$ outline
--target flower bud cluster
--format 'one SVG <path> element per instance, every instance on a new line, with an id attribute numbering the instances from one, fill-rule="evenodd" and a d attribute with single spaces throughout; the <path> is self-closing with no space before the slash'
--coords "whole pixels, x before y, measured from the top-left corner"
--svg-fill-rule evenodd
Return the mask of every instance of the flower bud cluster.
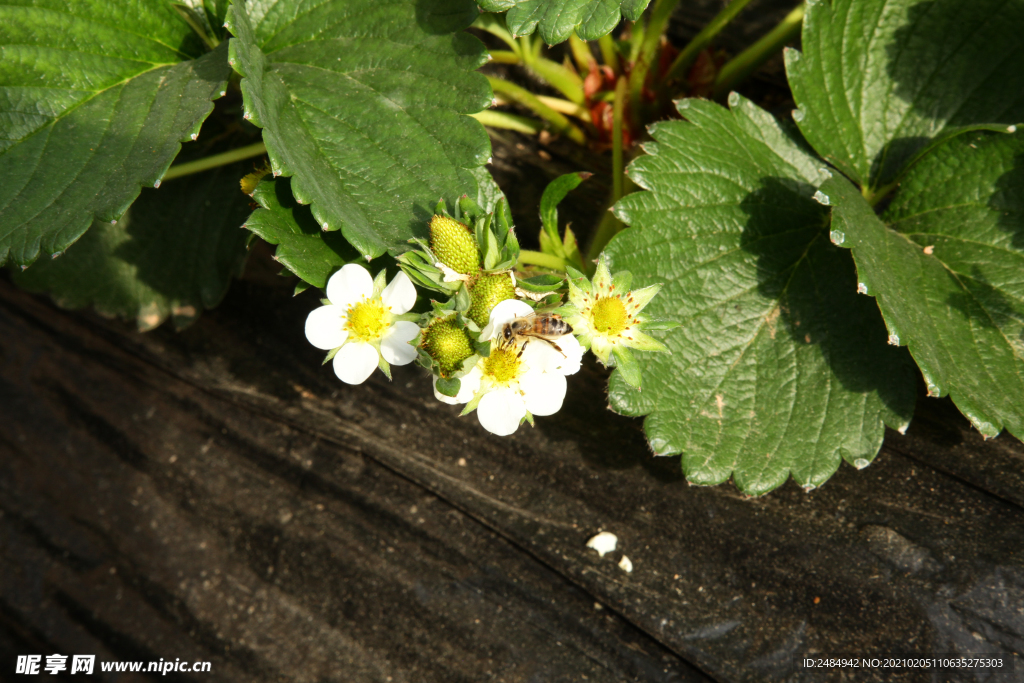
<path id="1" fill-rule="evenodd" d="M 630 383 L 639 388 L 639 369 L 627 349 L 664 350 L 663 345 L 640 331 L 647 322 L 639 312 L 659 289 L 656 285 L 629 293 L 628 273 L 612 278 L 602 258 L 592 284 L 583 274 L 568 266 L 568 277 L 552 273 L 518 279 L 515 269 L 521 252 L 504 198 L 489 213 L 464 196 L 450 215 L 444 202 L 439 203 L 428 225 L 428 238 L 411 240 L 414 248 L 396 257 L 400 271 L 389 283 L 382 269 L 374 279 L 366 268 L 356 263 L 345 265 L 328 280 L 325 304 L 308 315 L 305 335 L 314 346 L 326 350 L 338 377 L 349 385 L 364 382 L 377 367 L 390 378 L 390 366 L 417 362 L 431 373 L 435 396 L 444 403 L 465 405 L 462 415 L 475 410 L 481 425 L 496 435 L 512 435 L 524 421 L 553 414 L 561 408 L 567 390 L 567 376 L 578 372 L 584 351 L 590 347 L 604 364 L 616 363 Z M 416 313 L 417 288 L 434 293 Z M 571 300 L 559 308 L 565 293 Z"/>

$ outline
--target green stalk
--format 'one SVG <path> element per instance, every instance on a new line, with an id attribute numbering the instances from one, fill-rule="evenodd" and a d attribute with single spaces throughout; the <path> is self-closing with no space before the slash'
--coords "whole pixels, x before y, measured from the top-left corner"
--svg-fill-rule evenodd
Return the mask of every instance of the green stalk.
<path id="1" fill-rule="evenodd" d="M 490 110 L 486 110 L 469 115 L 486 126 L 517 131 L 528 134 L 536 135 L 546 128 L 544 123 L 533 119 L 505 112 Z"/>
<path id="2" fill-rule="evenodd" d="M 472 28 L 477 28 L 492 34 L 507 44 L 514 53 L 519 54 L 520 50 L 519 44 L 507 29 L 498 15 L 491 13 L 481 13 L 472 24 Z"/>
<path id="3" fill-rule="evenodd" d="M 616 85 L 613 115 L 613 147 L 612 151 L 613 157 L 613 205 L 622 196 L 623 184 L 623 133 L 622 128 L 624 111 L 626 103 L 627 80 L 624 76 L 620 76 Z"/>
<path id="4" fill-rule="evenodd" d="M 802 4 L 793 10 L 771 31 L 724 65 L 717 76 L 713 91 L 713 99 L 719 99 L 728 93 L 760 67 L 763 63 L 773 56 L 783 47 L 799 35 L 806 7 Z"/>
<path id="5" fill-rule="evenodd" d="M 522 266 L 529 265 L 533 265 L 557 271 L 565 272 L 566 268 L 566 261 L 560 257 L 536 251 L 528 250 L 520 250 L 517 265 Z"/>
<path id="6" fill-rule="evenodd" d="M 602 219 L 591 243 L 588 252 L 588 264 L 595 261 L 611 239 L 624 225 L 611 213 L 611 209 L 623 195 L 625 174 L 623 160 L 623 138 L 622 131 L 623 111 L 626 101 L 627 81 L 625 77 L 620 77 L 616 85 L 613 118 L 613 134 L 612 193 L 609 204 L 609 210 Z"/>
<path id="7" fill-rule="evenodd" d="M 692 65 L 700 53 L 727 24 L 748 5 L 751 0 L 732 0 L 684 49 L 677 57 L 671 66 L 665 80 L 676 80 L 684 78 L 687 71 Z"/>
<path id="8" fill-rule="evenodd" d="M 645 40 L 646 33 L 644 24 L 642 20 L 637 21 L 631 22 L 628 41 L 629 47 L 628 64 L 635 64 L 638 60 L 641 48 Z"/>
<path id="9" fill-rule="evenodd" d="M 167 171 L 161 180 L 162 182 L 212 169 L 266 153 L 266 148 L 263 141 L 250 145 L 193 161 L 173 166 Z"/>
<path id="10" fill-rule="evenodd" d="M 563 94 L 569 101 L 582 106 L 585 101 L 582 79 L 574 72 L 561 64 L 544 58 L 538 58 L 527 61 L 527 68 L 531 70 L 553 87 Z"/>
<path id="11" fill-rule="evenodd" d="M 616 75 L 622 72 L 619 62 L 618 53 L 613 39 L 609 33 L 598 40 L 598 44 L 601 52 L 604 64 L 610 67 Z"/>
<path id="12" fill-rule="evenodd" d="M 570 48 L 579 73 L 585 75 L 589 72 L 591 62 L 595 60 L 588 43 L 582 40 L 574 33 L 570 35 L 569 42 Z"/>
<path id="13" fill-rule="evenodd" d="M 200 25 L 190 8 L 180 5 L 174 4 L 173 7 L 185 21 L 201 39 L 207 47 L 211 51 L 217 47 L 220 41 L 214 36 L 208 35 L 204 28 Z"/>
<path id="14" fill-rule="evenodd" d="M 591 115 L 589 110 L 582 106 L 559 98 L 547 96 L 537 95 L 538 100 L 560 113 L 575 117 L 584 121 L 586 125 L 591 125 Z"/>
<path id="15" fill-rule="evenodd" d="M 679 0 L 657 0 L 653 8 L 639 52 L 630 75 L 630 94 L 631 114 L 634 125 L 638 130 L 643 120 L 641 109 L 643 88 L 652 62 L 660 44 L 662 35 L 669 20 Z"/>
<path id="16" fill-rule="evenodd" d="M 494 92 L 506 99 L 525 107 L 549 123 L 553 131 L 565 135 L 582 146 L 586 141 L 583 132 L 563 115 L 542 102 L 533 94 L 517 85 L 502 79 L 488 76 L 487 78 Z"/>
<path id="17" fill-rule="evenodd" d="M 488 53 L 493 63 L 514 64 L 521 64 L 522 61 L 518 53 L 510 51 L 495 50 Z"/>

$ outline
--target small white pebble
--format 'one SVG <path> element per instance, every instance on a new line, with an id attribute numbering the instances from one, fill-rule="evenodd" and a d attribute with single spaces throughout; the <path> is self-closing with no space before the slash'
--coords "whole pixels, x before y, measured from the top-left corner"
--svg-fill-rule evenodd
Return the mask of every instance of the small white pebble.
<path id="1" fill-rule="evenodd" d="M 601 557 L 610 552 L 614 551 L 617 546 L 617 537 L 613 534 L 609 532 L 601 532 L 594 536 L 587 542 L 586 546 L 597 551 Z"/>
<path id="2" fill-rule="evenodd" d="M 631 560 L 627 556 L 623 555 L 618 565 L 623 571 L 627 573 L 632 573 L 633 567 Z"/>

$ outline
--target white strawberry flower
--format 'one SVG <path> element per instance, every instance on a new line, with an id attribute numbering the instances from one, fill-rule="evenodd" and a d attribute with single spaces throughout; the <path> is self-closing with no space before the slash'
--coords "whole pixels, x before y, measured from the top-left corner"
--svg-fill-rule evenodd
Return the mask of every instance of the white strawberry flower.
<path id="1" fill-rule="evenodd" d="M 494 434 L 504 436 L 514 433 L 524 419 L 555 414 L 561 407 L 566 393 L 566 376 L 578 371 L 584 350 L 572 334 L 553 340 L 561 350 L 540 339 L 531 339 L 526 345 L 506 346 L 496 343 L 503 326 L 516 318 L 533 314 L 533 309 L 523 301 L 511 299 L 500 302 L 492 309 L 488 323 L 481 332 L 480 341 L 496 340 L 492 343 L 489 356 L 480 359 L 470 371 L 460 378 L 460 390 L 454 399 L 434 391 L 438 399 L 449 404 L 468 404 L 463 414 L 476 410 L 481 425 Z"/>
<path id="2" fill-rule="evenodd" d="M 328 304 L 316 309 L 309 314 L 305 327 L 306 338 L 317 348 L 331 351 L 333 355 L 333 368 L 339 379 L 349 384 L 361 384 L 379 367 L 390 378 L 390 365 L 406 365 L 417 358 L 417 350 L 410 342 L 418 336 L 421 328 L 414 322 L 398 319 L 413 307 L 417 295 L 414 285 L 405 273 L 401 272 L 385 287 L 386 275 L 383 269 L 374 280 L 367 269 L 357 264 L 347 264 L 332 276 L 326 285 Z"/>

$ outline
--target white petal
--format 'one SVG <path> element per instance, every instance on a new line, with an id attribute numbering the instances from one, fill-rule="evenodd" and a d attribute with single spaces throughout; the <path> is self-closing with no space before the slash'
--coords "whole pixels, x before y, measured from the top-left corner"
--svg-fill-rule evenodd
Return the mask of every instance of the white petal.
<path id="1" fill-rule="evenodd" d="M 602 558 L 606 554 L 615 550 L 617 546 L 617 537 L 613 534 L 609 532 L 601 532 L 590 539 L 587 543 L 587 547 L 596 550 Z"/>
<path id="2" fill-rule="evenodd" d="M 577 373 L 580 369 L 581 365 L 581 361 L 585 351 L 575 336 L 570 334 L 562 337 L 556 341 L 562 352 L 554 369 L 564 375 L 569 375 Z"/>
<path id="3" fill-rule="evenodd" d="M 393 365 L 405 365 L 415 360 L 418 354 L 416 348 L 408 343 L 419 334 L 420 328 L 416 323 L 405 321 L 398 321 L 391 326 L 381 339 L 381 354 L 387 362 Z"/>
<path id="4" fill-rule="evenodd" d="M 346 321 L 346 310 L 340 306 L 329 305 L 319 307 L 311 312 L 307 318 L 305 325 L 305 334 L 310 343 L 319 349 L 328 350 L 336 348 L 344 344 L 348 336 L 348 332 L 344 328 Z"/>
<path id="5" fill-rule="evenodd" d="M 556 413 L 561 407 L 566 393 L 567 383 L 564 375 L 557 373 L 545 373 L 533 371 L 524 374 L 519 380 L 520 387 L 525 395 L 525 406 L 533 414 L 539 416 L 547 416 Z"/>
<path id="6" fill-rule="evenodd" d="M 328 281 L 326 290 L 328 299 L 335 305 L 346 307 L 359 301 L 364 297 L 369 297 L 373 290 L 373 279 L 368 271 L 363 267 L 357 264 L 347 264 L 332 276 Z"/>
<path id="7" fill-rule="evenodd" d="M 482 373 L 478 367 L 474 367 L 469 373 L 460 379 L 461 384 L 460 389 L 455 397 L 450 397 L 440 393 L 436 390 L 437 378 L 433 376 L 433 382 L 435 397 L 440 401 L 450 405 L 464 404 L 469 402 L 480 388 Z"/>
<path id="8" fill-rule="evenodd" d="M 409 311 L 415 303 L 417 295 L 416 289 L 407 275 L 400 271 L 387 287 L 383 291 L 381 296 L 385 306 L 390 307 L 393 314 L 400 315 Z"/>
<path id="9" fill-rule="evenodd" d="M 490 432 L 500 436 L 507 436 L 513 434 L 526 414 L 526 406 L 521 396 L 514 390 L 507 388 L 496 390 L 488 393 L 483 396 L 477 408 L 477 414 L 480 424 Z"/>
<path id="10" fill-rule="evenodd" d="M 506 323 L 518 317 L 524 317 L 534 313 L 534 309 L 524 302 L 516 299 L 508 299 L 497 304 L 492 310 L 490 314 L 488 323 L 481 332 L 480 340 L 485 341 L 490 340 L 493 336 L 496 330 L 499 330 Z"/>
<path id="11" fill-rule="evenodd" d="M 333 360 L 333 365 L 336 375 L 344 382 L 350 384 L 361 384 L 369 377 L 378 366 L 379 362 L 379 354 L 373 346 L 364 342 L 353 342 L 343 346 Z"/>
<path id="12" fill-rule="evenodd" d="M 558 347 L 541 339 L 529 339 L 523 353 L 523 360 L 530 369 L 566 375 L 574 374 L 579 371 L 584 350 L 574 335 L 570 334 L 558 338 L 553 341 Z"/>

